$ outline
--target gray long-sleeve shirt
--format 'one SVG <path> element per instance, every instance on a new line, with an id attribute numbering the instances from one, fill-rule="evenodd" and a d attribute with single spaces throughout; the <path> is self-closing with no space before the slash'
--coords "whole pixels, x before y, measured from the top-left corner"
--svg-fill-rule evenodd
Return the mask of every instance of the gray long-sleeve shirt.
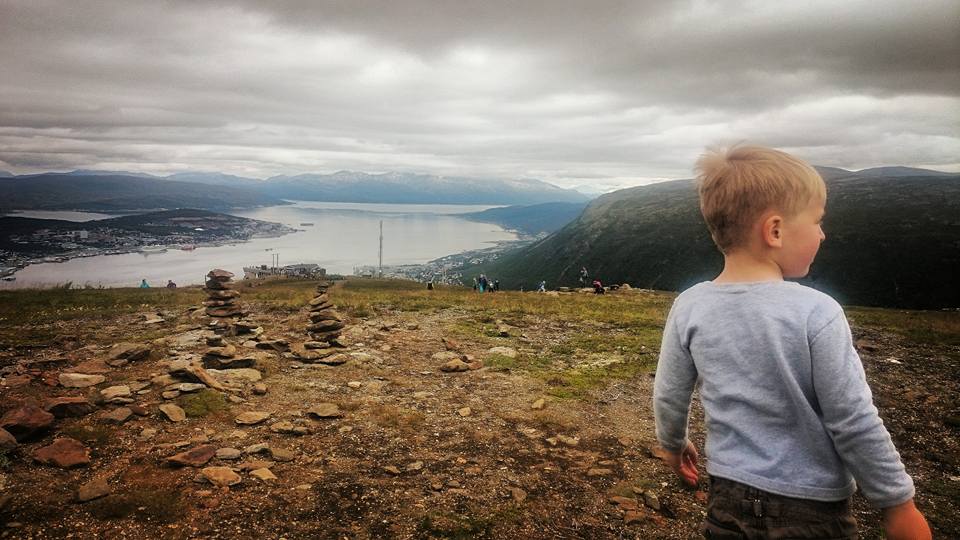
<path id="1" fill-rule="evenodd" d="M 686 443 L 690 397 L 699 379 L 707 432 L 708 473 L 786 496 L 827 501 L 844 499 L 854 492 L 858 483 L 869 502 L 883 509 L 912 499 L 915 490 L 875 406 L 841 306 L 828 295 L 792 282 L 769 282 L 722 284 L 703 282 L 678 295 L 667 319 L 655 381 L 654 402 L 657 438 L 664 448 L 677 453 Z"/>

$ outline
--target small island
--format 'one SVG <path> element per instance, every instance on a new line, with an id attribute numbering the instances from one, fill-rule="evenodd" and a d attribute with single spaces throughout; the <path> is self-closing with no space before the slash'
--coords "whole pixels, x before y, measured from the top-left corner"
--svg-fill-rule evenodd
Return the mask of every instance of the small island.
<path id="1" fill-rule="evenodd" d="M 62 262 L 74 258 L 135 252 L 156 253 L 171 249 L 189 250 L 201 246 L 219 245 L 226 242 L 245 241 L 253 238 L 278 237 L 296 230 L 281 224 L 257 220 L 197 209 L 178 209 L 83 222 L 4 216 L 0 218 L 0 228 L 4 233 L 0 238 L 0 277 L 7 278 L 27 265 L 46 262 Z"/>

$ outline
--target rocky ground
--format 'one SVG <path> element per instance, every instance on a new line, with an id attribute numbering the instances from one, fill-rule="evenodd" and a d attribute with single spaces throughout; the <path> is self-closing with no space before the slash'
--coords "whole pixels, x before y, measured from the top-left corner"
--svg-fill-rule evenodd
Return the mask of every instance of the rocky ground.
<path id="1" fill-rule="evenodd" d="M 671 295 L 625 290 L 606 296 L 404 290 L 339 284 L 329 291 L 346 324 L 337 362 L 300 361 L 313 283 L 239 287 L 251 333 L 222 339 L 243 368 L 212 369 L 210 320 L 199 307 L 202 291 L 136 292 L 138 300 L 112 314 L 31 317 L 28 313 L 1 319 L 6 350 L 0 352 L 2 424 L 12 436 L 0 435 L 0 538 L 697 538 L 706 495 L 681 486 L 655 456 L 650 402 L 659 332 Z M 882 415 L 918 485 L 918 502 L 940 538 L 957 537 L 960 527 L 960 353 L 957 314 L 936 315 L 936 338 L 925 342 L 878 322 L 875 313 L 851 313 L 857 342 Z M 855 505 L 865 538 L 878 538 L 879 515 L 858 498 Z M 695 406 L 694 440 L 702 446 L 702 414 Z M 16 341 L 18 336 L 50 335 L 50 339 Z"/>

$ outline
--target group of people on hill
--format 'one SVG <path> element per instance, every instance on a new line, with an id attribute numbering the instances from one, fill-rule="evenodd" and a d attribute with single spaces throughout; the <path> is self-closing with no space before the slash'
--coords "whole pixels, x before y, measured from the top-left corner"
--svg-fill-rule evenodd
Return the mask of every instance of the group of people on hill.
<path id="1" fill-rule="evenodd" d="M 500 283 L 499 279 L 491 279 L 482 273 L 476 278 L 474 278 L 473 289 L 479 292 L 496 292 L 500 290 Z"/>
<path id="2" fill-rule="evenodd" d="M 150 288 L 150 286 L 146 279 L 144 278 L 141 282 L 139 286 L 139 288 Z M 175 288 L 177 287 L 176 283 L 169 279 L 166 285 L 166 288 Z"/>

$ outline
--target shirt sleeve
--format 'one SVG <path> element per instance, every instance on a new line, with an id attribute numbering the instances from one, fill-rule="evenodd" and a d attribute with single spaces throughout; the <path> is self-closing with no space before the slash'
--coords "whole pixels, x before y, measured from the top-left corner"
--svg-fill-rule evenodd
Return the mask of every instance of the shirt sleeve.
<path id="1" fill-rule="evenodd" d="M 693 359 L 682 342 L 676 323 L 676 304 L 669 313 L 664 329 L 659 359 L 655 376 L 654 393 L 654 411 L 656 427 L 656 434 L 659 444 L 668 451 L 676 453 L 681 451 L 688 442 L 687 434 L 688 418 L 691 398 L 698 375 Z"/>
<path id="2" fill-rule="evenodd" d="M 867 383 L 862 363 L 853 345 L 851 333 L 844 314 L 841 310 L 830 322 L 811 339 L 811 357 L 814 389 L 821 409 L 823 422 L 843 463 L 854 477 L 866 498 L 876 507 L 883 508 L 903 503 L 914 497 L 914 486 L 873 403 L 871 391 Z"/>

